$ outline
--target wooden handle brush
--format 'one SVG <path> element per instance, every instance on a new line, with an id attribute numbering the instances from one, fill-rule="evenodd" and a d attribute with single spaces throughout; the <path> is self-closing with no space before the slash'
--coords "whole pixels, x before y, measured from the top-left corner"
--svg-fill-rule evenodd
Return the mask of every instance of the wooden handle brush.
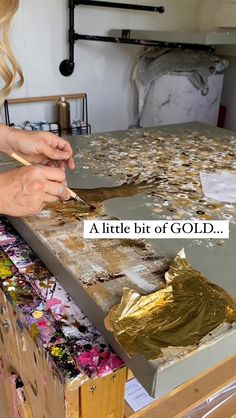
<path id="1" fill-rule="evenodd" d="M 90 207 L 91 210 L 94 210 L 95 208 L 95 207 L 84 200 L 78 196 L 75 192 L 68 188 L 65 189 L 69 192 L 69 193 L 72 199 L 76 200 L 78 203 L 82 203 L 81 202 L 89 207 Z M 31 166 L 32 164 L 26 160 L 22 158 L 22 157 L 15 153 L 12 153 L 11 156 L 12 158 L 20 163 L 25 166 Z"/>

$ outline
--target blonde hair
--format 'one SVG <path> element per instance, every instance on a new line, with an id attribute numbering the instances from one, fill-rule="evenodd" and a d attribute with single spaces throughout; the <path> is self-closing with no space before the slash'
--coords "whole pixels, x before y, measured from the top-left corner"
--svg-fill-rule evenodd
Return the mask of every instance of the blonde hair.
<path id="1" fill-rule="evenodd" d="M 4 84 L 0 90 L 0 94 L 1 96 L 0 101 L 2 102 L 12 89 L 16 87 L 20 87 L 24 81 L 23 74 L 14 56 L 10 45 L 9 36 L 9 31 L 12 18 L 17 10 L 19 4 L 19 0 L 1 0 L 0 11 L 0 25 L 2 37 L 0 41 L 0 77 L 3 81 Z"/>

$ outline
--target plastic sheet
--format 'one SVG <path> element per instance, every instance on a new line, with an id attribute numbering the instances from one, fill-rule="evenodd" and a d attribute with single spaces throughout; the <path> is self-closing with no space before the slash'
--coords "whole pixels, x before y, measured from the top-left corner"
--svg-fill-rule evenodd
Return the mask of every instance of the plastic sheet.
<path id="1" fill-rule="evenodd" d="M 149 48 L 141 51 L 138 57 L 133 73 L 133 80 L 137 86 L 139 97 L 139 116 L 141 116 L 147 94 L 153 81 L 157 80 L 160 76 L 167 74 L 187 77 L 190 82 L 197 90 L 208 91 L 208 77 L 213 74 L 222 74 L 228 65 L 228 62 L 214 55 L 204 51 L 194 51 L 174 50 L 154 48 Z"/>
<path id="2" fill-rule="evenodd" d="M 194 409 L 190 411 L 185 415 L 181 418 L 214 418 L 216 413 L 221 413 L 222 415 L 217 415 L 223 418 L 232 417 L 236 416 L 236 409 L 232 410 L 230 409 L 230 414 L 232 413 L 232 415 L 224 415 L 223 416 L 224 410 L 233 400 L 236 406 L 236 380 L 234 382 L 226 386 L 221 390 L 216 393 L 207 399 L 202 403 L 194 408 Z"/>

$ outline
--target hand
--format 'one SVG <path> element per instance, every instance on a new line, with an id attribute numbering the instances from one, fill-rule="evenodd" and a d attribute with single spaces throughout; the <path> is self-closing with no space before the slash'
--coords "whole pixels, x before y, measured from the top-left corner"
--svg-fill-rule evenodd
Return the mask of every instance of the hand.
<path id="1" fill-rule="evenodd" d="M 27 166 L 29 167 L 23 167 L 0 174 L 0 213 L 18 217 L 31 215 L 40 212 L 47 203 L 51 203 L 60 200 L 66 200 L 70 198 L 69 192 L 65 188 L 65 172 L 59 168 L 49 167 Z"/>
<path id="2" fill-rule="evenodd" d="M 18 154 L 33 164 L 50 165 L 57 165 L 62 169 L 64 169 L 66 164 L 70 169 L 74 169 L 75 165 L 72 155 L 72 150 L 70 144 L 63 139 L 49 132 L 31 132 L 21 131 L 1 125 L 0 128 L 2 134 L 0 136 L 3 138 L 1 147 L 3 152 L 4 152 L 10 156 L 14 152 Z"/>

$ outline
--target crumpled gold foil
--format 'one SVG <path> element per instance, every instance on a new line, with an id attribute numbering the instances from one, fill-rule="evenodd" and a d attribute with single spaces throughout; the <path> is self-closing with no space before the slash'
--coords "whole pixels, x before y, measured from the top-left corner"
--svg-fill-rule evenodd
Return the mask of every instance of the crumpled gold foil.
<path id="1" fill-rule="evenodd" d="M 236 300 L 220 287 L 210 282 L 199 272 L 193 269 L 184 256 L 184 252 L 180 252 L 173 261 L 166 276 L 166 287 L 152 294 L 143 296 L 127 288 L 123 289 L 123 296 L 120 304 L 112 308 L 105 321 L 107 327 L 130 356 L 139 353 L 150 359 L 156 359 L 162 356 L 162 347 L 185 347 L 195 345 L 205 336 L 224 322 L 231 323 L 236 322 Z"/>

